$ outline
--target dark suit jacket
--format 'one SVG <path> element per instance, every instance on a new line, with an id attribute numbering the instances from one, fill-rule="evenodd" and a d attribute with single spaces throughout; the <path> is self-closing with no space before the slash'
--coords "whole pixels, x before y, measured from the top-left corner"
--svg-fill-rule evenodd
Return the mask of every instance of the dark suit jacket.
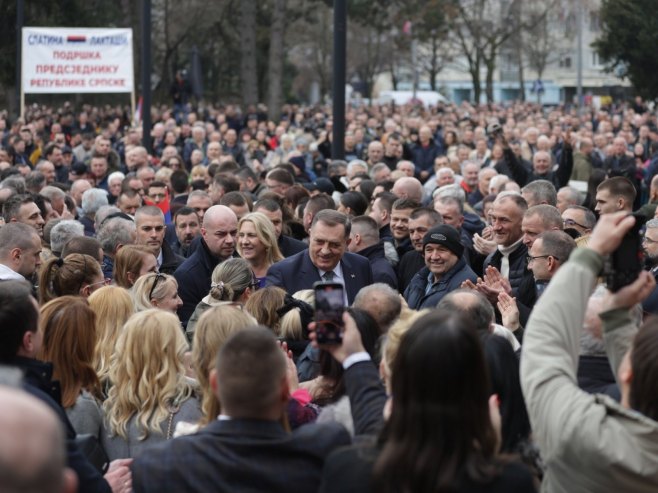
<path id="1" fill-rule="evenodd" d="M 280 287 L 286 290 L 291 295 L 300 290 L 311 289 L 314 283 L 321 280 L 318 270 L 312 262 L 308 250 L 306 250 L 274 264 L 268 270 L 266 284 Z M 369 261 L 360 255 L 346 252 L 341 261 L 341 265 L 349 304 L 352 304 L 356 295 L 361 288 L 373 283 L 372 272 Z"/>
<path id="2" fill-rule="evenodd" d="M 162 273 L 172 275 L 180 265 L 184 262 L 185 258 L 179 255 L 174 252 L 169 244 L 165 240 L 162 245 L 162 253 L 163 257 L 162 264 L 158 270 Z"/>
<path id="3" fill-rule="evenodd" d="M 350 443 L 349 435 L 342 425 L 335 423 L 305 425 L 288 434 L 277 422 L 250 420 L 213 421 L 197 434 L 174 439 L 147 449 L 135 459 L 132 465 L 133 490 L 137 493 L 148 492 L 160 493 L 199 492 L 250 492 L 291 493 L 316 492 L 319 486 L 322 468 L 327 455 L 336 448 Z"/>
<path id="4" fill-rule="evenodd" d="M 178 283 L 178 293 L 184 303 L 178 311 L 178 316 L 185 327 L 200 300 L 207 295 L 210 289 L 212 272 L 215 266 L 219 263 L 219 259 L 211 254 L 205 242 L 202 238 L 198 238 L 193 244 L 198 241 L 199 243 L 196 249 L 176 270 L 173 274 Z"/>
<path id="5" fill-rule="evenodd" d="M 278 239 L 278 245 L 281 252 L 284 257 L 287 258 L 308 248 L 307 244 L 301 241 L 291 237 L 285 235 L 281 235 Z"/>

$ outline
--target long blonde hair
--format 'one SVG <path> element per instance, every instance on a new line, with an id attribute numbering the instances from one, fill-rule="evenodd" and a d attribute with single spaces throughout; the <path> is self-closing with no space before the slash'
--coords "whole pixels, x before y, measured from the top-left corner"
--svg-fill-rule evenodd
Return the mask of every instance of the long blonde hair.
<path id="1" fill-rule="evenodd" d="M 112 359 L 109 373 L 112 386 L 104 403 L 104 410 L 111 434 L 127 439 L 127 425 L 134 416 L 140 433 L 139 439 L 144 440 L 151 432 L 163 434 L 162 424 L 169 415 L 172 409 L 193 395 L 193 389 L 190 383 L 186 380 L 183 359 L 188 347 L 178 319 L 174 314 L 158 309 L 149 309 L 132 316 L 125 325 L 119 337 L 115 353 Z"/>
<path id="2" fill-rule="evenodd" d="M 220 403 L 210 388 L 209 373 L 214 366 L 217 353 L 231 335 L 250 326 L 257 325 L 257 321 L 247 313 L 234 306 L 223 305 L 210 308 L 202 315 L 196 326 L 193 342 L 192 359 L 192 364 L 197 378 L 202 399 L 202 406 L 203 416 L 200 421 L 200 425 L 204 426 L 216 419 L 220 412 Z"/>
<path id="3" fill-rule="evenodd" d="M 131 296 L 126 289 L 116 286 L 105 286 L 94 292 L 88 299 L 89 304 L 96 316 L 97 339 L 95 353 L 95 370 L 102 383 L 107 383 L 109 379 L 109 373 L 111 358 L 115 351 L 116 344 L 120 333 L 125 323 L 135 311 Z"/>

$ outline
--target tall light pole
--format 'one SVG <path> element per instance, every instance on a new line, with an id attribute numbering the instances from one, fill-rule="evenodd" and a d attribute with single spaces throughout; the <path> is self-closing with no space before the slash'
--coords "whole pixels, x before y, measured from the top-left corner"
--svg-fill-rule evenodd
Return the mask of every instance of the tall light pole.
<path id="1" fill-rule="evenodd" d="M 150 154 L 151 151 L 151 74 L 152 70 L 151 45 L 151 0 L 142 0 L 142 96 L 142 141 L 143 145 Z"/>
<path id="2" fill-rule="evenodd" d="M 583 108 L 583 89 L 582 85 L 583 71 L 583 54 L 582 50 L 583 36 L 583 29 L 582 25 L 583 21 L 583 7 L 581 1 L 577 0 L 576 4 L 577 12 L 576 11 L 577 17 L 577 94 L 578 114 L 582 116 Z"/>
<path id="3" fill-rule="evenodd" d="M 345 110 L 346 63 L 346 27 L 347 19 L 346 0 L 334 0 L 334 32 L 333 55 L 333 118 L 332 151 L 332 159 L 344 159 Z"/>

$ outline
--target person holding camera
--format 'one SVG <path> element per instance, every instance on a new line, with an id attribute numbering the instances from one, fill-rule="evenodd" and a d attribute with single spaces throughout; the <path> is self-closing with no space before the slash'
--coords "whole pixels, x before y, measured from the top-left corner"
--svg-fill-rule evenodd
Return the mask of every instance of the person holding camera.
<path id="1" fill-rule="evenodd" d="M 621 404 L 606 396 L 589 394 L 579 388 L 576 380 L 579 344 L 588 299 L 602 270 L 605 258 L 616 250 L 624 236 L 635 225 L 635 218 L 623 212 L 602 215 L 590 238 L 587 248 L 576 249 L 567 264 L 558 271 L 535 307 L 525 332 L 521 361 L 521 381 L 534 435 L 547 465 L 541 491 L 589 491 L 610 492 L 625 491 L 644 492 L 655 491 L 658 478 L 658 407 L 655 400 L 658 393 L 658 361 L 655 356 L 658 346 L 658 322 L 650 320 L 638 330 L 631 315 L 632 309 L 654 289 L 656 282 L 649 272 L 642 271 L 637 279 L 609 296 L 600 315 L 604 327 L 606 351 L 621 391 Z"/>

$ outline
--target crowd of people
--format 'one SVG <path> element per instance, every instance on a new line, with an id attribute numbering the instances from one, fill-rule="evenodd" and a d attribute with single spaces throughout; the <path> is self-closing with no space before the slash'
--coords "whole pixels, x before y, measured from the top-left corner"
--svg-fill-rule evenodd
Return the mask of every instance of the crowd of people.
<path id="1" fill-rule="evenodd" d="M 32 107 L 14 122 L 0 115 L 0 403 L 0 489 L 11 492 L 318 491 L 327 492 L 446 491 L 655 491 L 658 480 L 658 324 L 649 316 L 658 312 L 658 122 L 656 113 L 639 98 L 604 109 L 543 108 L 532 104 L 496 105 L 382 106 L 347 108 L 344 159 L 332 159 L 332 115 L 323 107 L 285 106 L 281 122 L 268 121 L 264 107 L 205 107 L 186 113 L 156 107 L 149 148 L 120 107 Z M 344 308 L 342 342 L 329 344 L 316 340 L 313 285 L 322 281 L 341 284 Z M 628 235 L 639 235 L 646 268 L 611 291 L 611 256 Z"/>

